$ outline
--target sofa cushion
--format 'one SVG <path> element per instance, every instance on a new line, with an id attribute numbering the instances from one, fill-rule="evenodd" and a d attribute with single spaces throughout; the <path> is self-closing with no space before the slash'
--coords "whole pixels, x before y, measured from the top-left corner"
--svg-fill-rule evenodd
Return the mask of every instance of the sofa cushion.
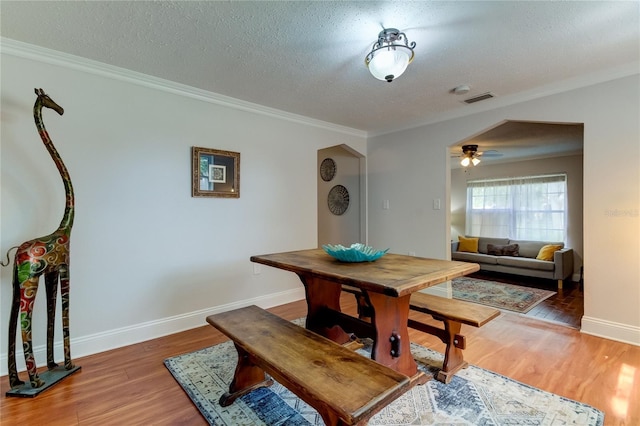
<path id="1" fill-rule="evenodd" d="M 471 237 L 466 237 L 458 236 L 459 242 L 458 251 L 463 252 L 478 253 L 478 244 L 479 238 Z"/>
<path id="2" fill-rule="evenodd" d="M 508 266 L 521 268 L 541 270 L 544 271 L 553 271 L 555 266 L 554 262 L 549 262 L 523 257 L 512 257 L 502 256 L 496 258 L 498 265 Z"/>
<path id="3" fill-rule="evenodd" d="M 564 243 L 560 242 L 549 242 L 537 241 L 515 240 L 509 240 L 509 244 L 519 244 L 519 255 L 522 257 L 532 258 L 535 259 L 543 246 L 551 244 L 560 245 L 564 248 Z"/>
<path id="4" fill-rule="evenodd" d="M 480 253 L 476 253 L 462 252 L 458 251 L 456 252 L 452 252 L 452 260 L 471 262 L 475 263 L 490 264 L 497 265 L 497 260 L 496 256 L 493 256 Z"/>
<path id="5" fill-rule="evenodd" d="M 481 253 L 487 254 L 488 252 L 487 248 L 488 244 L 499 245 L 506 245 L 510 244 L 509 239 L 505 238 L 483 237 L 479 237 L 478 252 Z"/>
<path id="6" fill-rule="evenodd" d="M 544 245 L 540 250 L 537 256 L 536 257 L 537 260 L 548 261 L 553 261 L 554 259 L 554 255 L 555 251 L 562 249 L 562 245 L 558 245 L 551 244 L 547 245 Z"/>
<path id="7" fill-rule="evenodd" d="M 501 245 L 487 244 L 487 254 L 491 255 L 504 256 L 519 256 L 519 245 L 517 244 L 505 245 Z"/>

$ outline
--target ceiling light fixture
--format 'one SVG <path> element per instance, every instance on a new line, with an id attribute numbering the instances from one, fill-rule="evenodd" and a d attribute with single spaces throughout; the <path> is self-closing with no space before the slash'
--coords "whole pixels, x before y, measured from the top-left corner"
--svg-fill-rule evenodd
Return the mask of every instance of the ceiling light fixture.
<path id="1" fill-rule="evenodd" d="M 482 161 L 478 157 L 477 151 L 478 145 L 464 145 L 462 148 L 463 153 L 463 157 L 460 163 L 463 167 L 467 167 L 470 165 L 476 166 Z"/>
<path id="2" fill-rule="evenodd" d="M 365 63 L 371 73 L 376 79 L 383 80 L 390 82 L 404 73 L 409 64 L 413 60 L 416 43 L 414 42 L 409 43 L 406 34 L 394 28 L 387 28 L 380 32 L 377 41 L 373 44 L 371 52 L 365 57 Z"/>

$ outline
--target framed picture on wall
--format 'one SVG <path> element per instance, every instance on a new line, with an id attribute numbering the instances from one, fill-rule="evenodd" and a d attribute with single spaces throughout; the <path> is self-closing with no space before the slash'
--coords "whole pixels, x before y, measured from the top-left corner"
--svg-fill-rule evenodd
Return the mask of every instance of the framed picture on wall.
<path id="1" fill-rule="evenodd" d="M 240 198 L 240 153 L 200 147 L 192 147 L 192 197 L 205 197 Z"/>

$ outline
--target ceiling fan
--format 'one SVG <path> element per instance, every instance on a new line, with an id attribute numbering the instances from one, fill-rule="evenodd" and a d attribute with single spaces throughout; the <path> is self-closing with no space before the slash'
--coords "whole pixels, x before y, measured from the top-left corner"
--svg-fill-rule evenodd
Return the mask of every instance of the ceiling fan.
<path id="1" fill-rule="evenodd" d="M 462 145 L 462 155 L 460 156 L 461 160 L 460 163 L 463 167 L 474 166 L 478 165 L 481 161 L 481 157 L 484 155 L 487 157 L 501 157 L 502 155 L 495 150 L 491 150 L 484 152 L 478 152 L 478 145 L 472 144 L 467 145 Z"/>

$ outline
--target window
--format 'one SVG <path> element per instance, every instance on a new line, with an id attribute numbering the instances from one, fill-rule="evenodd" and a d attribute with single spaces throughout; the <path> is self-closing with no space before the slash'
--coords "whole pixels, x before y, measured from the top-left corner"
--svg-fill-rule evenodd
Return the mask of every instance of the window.
<path id="1" fill-rule="evenodd" d="M 553 175 L 520 177 L 514 178 L 467 181 L 466 235 L 507 238 L 525 240 L 548 241 L 565 241 L 567 209 L 566 196 L 566 174 L 555 174 Z"/>

